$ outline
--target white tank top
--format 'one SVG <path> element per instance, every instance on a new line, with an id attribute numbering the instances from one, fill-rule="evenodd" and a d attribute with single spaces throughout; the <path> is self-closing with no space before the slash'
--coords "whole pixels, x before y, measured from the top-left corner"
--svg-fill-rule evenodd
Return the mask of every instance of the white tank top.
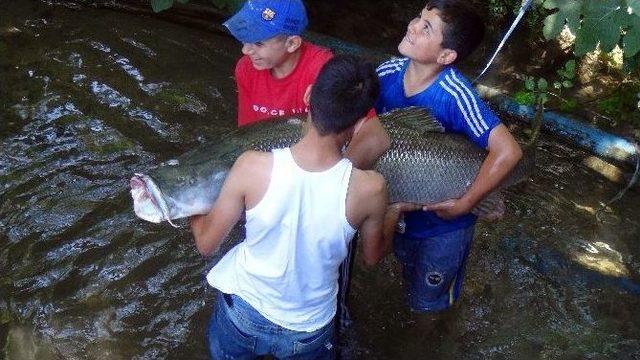
<path id="1" fill-rule="evenodd" d="M 264 196 L 256 206 L 246 211 L 246 239 L 228 252 L 210 271 L 207 276 L 209 284 L 223 292 L 240 296 L 271 322 L 291 330 L 308 332 L 316 330 L 329 323 L 335 315 L 339 265 L 346 257 L 349 243 L 356 231 L 348 222 L 346 216 L 346 198 L 352 167 L 350 160 L 342 159 L 331 168 L 321 172 L 311 172 L 301 169 L 295 162 L 289 148 L 273 150 L 273 164 L 270 182 Z"/>

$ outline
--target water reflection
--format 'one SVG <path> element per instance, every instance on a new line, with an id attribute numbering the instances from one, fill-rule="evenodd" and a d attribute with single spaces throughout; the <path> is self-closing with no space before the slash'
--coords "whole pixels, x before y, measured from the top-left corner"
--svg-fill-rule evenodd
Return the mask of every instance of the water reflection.
<path id="1" fill-rule="evenodd" d="M 187 231 L 140 221 L 132 213 L 127 184 L 132 173 L 145 171 L 211 138 L 223 140 L 235 124 L 235 91 L 231 74 L 240 49 L 233 40 L 143 17 L 92 9 L 50 5 L 34 1 L 12 2 L 0 1 L 4 11 L 0 21 L 0 147 L 0 348 L 6 358 L 134 359 L 179 358 L 208 358 L 203 336 L 214 297 L 203 276 L 216 260 L 199 257 Z M 611 183 L 582 162 L 588 155 L 550 139 L 539 144 L 537 169 L 531 181 L 507 193 L 507 219 L 478 227 L 462 301 L 450 312 L 431 315 L 411 314 L 404 305 L 398 264 L 389 256 L 380 267 L 369 271 L 357 264 L 350 298 L 356 325 L 342 339 L 345 358 L 387 359 L 440 358 L 595 358 L 640 356 L 640 330 L 638 284 L 640 271 L 638 233 L 638 193 L 633 191 L 607 209 L 600 222 L 594 211 L 619 190 L 620 184 Z"/>

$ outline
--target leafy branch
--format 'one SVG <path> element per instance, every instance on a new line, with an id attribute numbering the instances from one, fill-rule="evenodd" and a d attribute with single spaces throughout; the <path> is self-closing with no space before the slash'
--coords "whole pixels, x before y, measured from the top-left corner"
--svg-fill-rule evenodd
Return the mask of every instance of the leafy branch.
<path id="1" fill-rule="evenodd" d="M 595 49 L 599 44 L 601 51 L 608 52 L 618 45 L 623 48 L 625 58 L 630 58 L 640 52 L 640 0 L 537 0 L 546 9 L 552 12 L 544 21 L 543 33 L 546 39 L 552 39 L 558 36 L 565 25 L 576 36 L 574 52 L 576 56 L 581 56 Z"/>
<path id="2" fill-rule="evenodd" d="M 526 92 L 520 94 L 520 102 L 524 102 L 534 106 L 536 112 L 531 125 L 532 126 L 529 144 L 535 144 L 539 135 L 546 103 L 549 101 L 549 95 L 562 99 L 560 95 L 563 89 L 567 89 L 574 86 L 573 82 L 576 72 L 576 63 L 573 59 L 566 62 L 563 68 L 556 70 L 557 77 L 553 79 L 551 88 L 555 89 L 555 92 L 550 91 L 549 81 L 543 77 L 536 78 L 532 76 L 526 76 L 524 84 Z M 570 104 L 570 101 L 565 102 Z"/>

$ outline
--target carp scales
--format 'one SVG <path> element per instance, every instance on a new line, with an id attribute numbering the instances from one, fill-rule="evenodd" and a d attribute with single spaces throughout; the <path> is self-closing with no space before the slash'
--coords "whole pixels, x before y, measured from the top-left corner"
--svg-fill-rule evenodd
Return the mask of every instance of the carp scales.
<path id="1" fill-rule="evenodd" d="M 272 149 L 291 146 L 301 138 L 305 127 L 303 119 L 289 117 L 262 122 L 235 130 L 223 141 L 213 142 L 198 147 L 173 160 L 168 161 L 147 174 L 137 173 L 129 180 L 136 215 L 145 220 L 156 223 L 168 221 L 175 226 L 172 220 L 209 212 L 235 159 L 246 150 L 268 151 Z M 421 204 L 429 204 L 460 197 L 464 194 L 473 182 L 488 151 L 476 146 L 461 135 L 444 133 L 444 128 L 422 108 L 405 108 L 379 115 L 381 122 L 391 138 L 391 148 L 379 158 L 375 168 L 387 180 L 390 202 L 411 202 Z M 533 164 L 533 158 L 527 153 L 500 186 L 502 188 L 523 180 Z M 500 211 L 501 200 L 493 193 L 474 210 L 478 215 Z"/>

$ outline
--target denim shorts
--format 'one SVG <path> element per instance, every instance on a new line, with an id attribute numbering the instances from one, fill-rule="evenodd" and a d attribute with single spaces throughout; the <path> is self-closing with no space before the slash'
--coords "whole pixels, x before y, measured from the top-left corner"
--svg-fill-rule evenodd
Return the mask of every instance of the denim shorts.
<path id="1" fill-rule="evenodd" d="M 209 349 L 213 359 L 253 359 L 265 355 L 271 355 L 278 359 L 335 359 L 334 321 L 313 332 L 304 332 L 289 330 L 273 323 L 265 318 L 256 310 L 238 296 L 218 292 L 215 308 L 209 326 L 208 333 Z"/>
<path id="2" fill-rule="evenodd" d="M 422 312 L 443 310 L 448 308 L 459 298 L 464 277 L 466 262 L 473 237 L 474 225 L 465 228 L 427 238 L 412 238 L 405 235 L 396 233 L 394 240 L 394 254 L 402 265 L 406 291 L 409 305 L 412 310 Z"/>

